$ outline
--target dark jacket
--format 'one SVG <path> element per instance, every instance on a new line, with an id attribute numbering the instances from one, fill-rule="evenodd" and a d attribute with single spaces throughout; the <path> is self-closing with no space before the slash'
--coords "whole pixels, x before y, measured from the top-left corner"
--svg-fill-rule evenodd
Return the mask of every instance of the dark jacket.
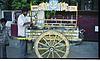
<path id="1" fill-rule="evenodd" d="M 3 26 L 1 30 L 0 28 L 0 45 L 4 45 L 8 44 L 8 31 L 6 26 Z"/>

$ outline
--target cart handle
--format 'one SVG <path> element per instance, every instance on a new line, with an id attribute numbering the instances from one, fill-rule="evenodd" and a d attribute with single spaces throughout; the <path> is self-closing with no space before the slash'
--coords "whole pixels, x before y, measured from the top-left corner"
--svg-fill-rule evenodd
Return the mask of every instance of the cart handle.
<path id="1" fill-rule="evenodd" d="M 27 38 L 25 37 L 16 37 L 12 36 L 11 38 L 13 39 L 20 40 L 26 40 L 24 41 L 28 40 L 29 41 L 33 39 L 28 37 Z"/>

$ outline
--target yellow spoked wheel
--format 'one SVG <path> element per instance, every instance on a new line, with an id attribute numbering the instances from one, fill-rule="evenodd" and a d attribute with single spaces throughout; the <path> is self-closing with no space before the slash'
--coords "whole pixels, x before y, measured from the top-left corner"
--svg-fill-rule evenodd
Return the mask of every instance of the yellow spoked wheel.
<path id="1" fill-rule="evenodd" d="M 69 50 L 69 42 L 68 41 L 65 37 L 65 36 L 58 32 L 54 31 L 50 31 L 52 30 L 48 31 L 39 36 L 36 41 L 34 46 L 35 48 L 36 55 L 40 58 L 66 58 L 68 56 Z"/>

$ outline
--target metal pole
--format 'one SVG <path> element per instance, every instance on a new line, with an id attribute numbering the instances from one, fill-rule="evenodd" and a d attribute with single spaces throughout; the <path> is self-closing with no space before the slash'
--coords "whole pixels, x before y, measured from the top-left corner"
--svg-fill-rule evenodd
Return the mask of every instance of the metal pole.
<path id="1" fill-rule="evenodd" d="M 31 21 L 32 23 L 32 10 L 31 5 L 32 7 L 32 0 L 30 2 L 30 11 Z"/>
<path id="2" fill-rule="evenodd" d="M 77 9 L 76 14 L 76 18 L 77 22 L 76 20 L 76 25 L 77 27 L 78 15 L 78 3 L 76 3 Z"/>

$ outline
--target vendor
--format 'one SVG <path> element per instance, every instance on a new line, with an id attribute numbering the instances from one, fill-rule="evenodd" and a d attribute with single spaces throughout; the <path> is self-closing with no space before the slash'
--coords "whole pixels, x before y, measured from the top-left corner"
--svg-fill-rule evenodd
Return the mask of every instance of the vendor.
<path id="1" fill-rule="evenodd" d="M 27 14 L 29 10 L 26 8 L 24 8 L 22 9 L 22 13 L 23 14 L 19 15 L 17 23 L 18 27 L 18 37 L 25 37 L 26 35 L 25 34 L 25 30 L 26 26 L 32 24 L 32 21 L 31 23 L 30 18 L 28 18 Z M 24 54 L 24 56 L 26 56 L 27 50 L 27 41 L 23 40 L 19 41 L 21 42 L 22 52 L 24 52 L 20 54 Z"/>

